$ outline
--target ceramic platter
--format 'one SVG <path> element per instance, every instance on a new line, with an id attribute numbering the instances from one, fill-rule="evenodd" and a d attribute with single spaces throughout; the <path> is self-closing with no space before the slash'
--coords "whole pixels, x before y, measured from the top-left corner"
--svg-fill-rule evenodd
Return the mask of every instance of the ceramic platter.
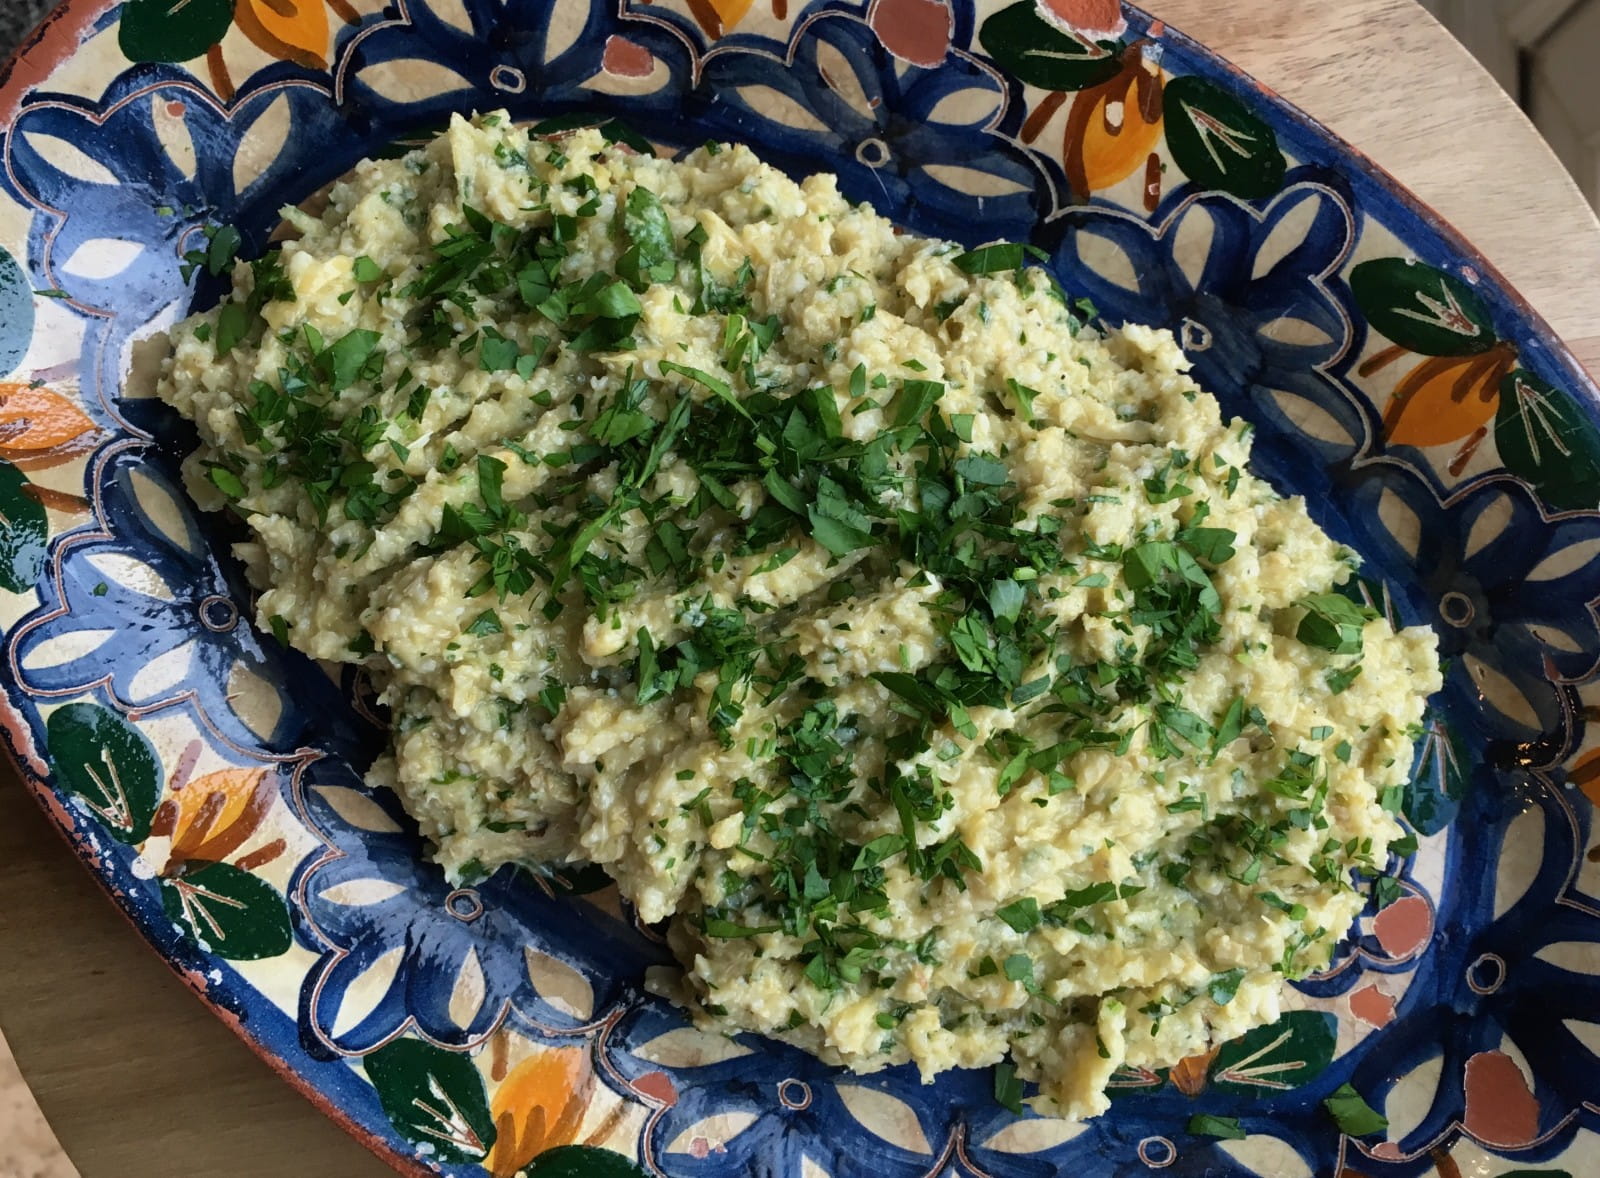
<path id="1" fill-rule="evenodd" d="M 1600 396 L 1562 347 L 1470 248 L 1356 153 L 1191 41 L 1140 11 L 1094 0 L 430 0 L 68 0 L 0 90 L 0 712 L 6 744 L 36 796 L 120 906 L 195 991 L 319 1105 L 405 1174 L 836 1178 L 1194 1175 L 1276 1178 L 1593 1175 L 1600 1136 L 1600 847 L 1591 848 L 1600 765 Z M 224 528 L 194 512 L 175 476 L 193 435 L 132 376 L 159 357 L 147 338 L 220 293 L 181 265 L 207 225 L 235 224 L 253 256 L 279 216 L 362 157 L 425 134 L 452 112 L 505 106 L 520 120 L 620 121 L 662 148 L 741 139 L 790 172 L 837 171 L 845 192 L 916 230 L 973 243 L 1004 237 L 1037 243 L 1066 287 L 1105 316 L 1171 327 L 1226 410 L 1256 423 L 1258 468 L 1366 559 L 1361 592 L 1400 621 L 1434 626 L 1448 663 L 1403 808 L 1421 843 L 1390 906 L 1364 914 L 1324 973 L 1300 983 L 1283 1020 L 1164 1072 L 1119 1072 L 1112 1112 L 1086 1125 L 1006 1112 L 987 1072 L 955 1072 L 926 1087 L 907 1068 L 856 1078 L 775 1043 L 701 1035 L 639 983 L 665 951 L 591 871 L 541 877 L 505 870 L 477 887 L 450 889 L 393 797 L 361 780 L 383 730 L 363 677 L 330 675 L 259 632 Z M 1322 1101 L 1347 1082 L 1388 1118 L 1385 1131 L 1344 1136 Z M 1230 1141 L 1189 1131 L 1196 1112 L 1238 1119 L 1245 1136 Z"/>

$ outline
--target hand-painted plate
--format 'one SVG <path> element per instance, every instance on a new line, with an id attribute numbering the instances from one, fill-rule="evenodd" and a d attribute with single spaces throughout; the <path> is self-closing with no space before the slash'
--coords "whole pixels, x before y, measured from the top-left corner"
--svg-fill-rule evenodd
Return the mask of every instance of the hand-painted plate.
<path id="1" fill-rule="evenodd" d="M 309 1094 L 404 1173 L 681 1176 L 1214 1175 L 1589 1175 L 1600 1147 L 1600 854 L 1589 849 L 1600 762 L 1590 722 L 1600 704 L 1600 395 L 1547 330 L 1465 245 L 1347 148 L 1197 46 L 1137 10 L 1080 0 L 405 0 L 72 0 L 0 101 L 0 614 L 5 738 L 38 797 L 158 952 Z M 192 435 L 129 375 L 160 359 L 142 339 L 217 295 L 218 281 L 183 264 L 205 226 L 236 224 L 256 252 L 287 202 L 298 202 L 359 158 L 437 125 L 449 111 L 500 107 L 521 118 L 616 117 L 662 146 L 738 138 L 791 171 L 836 170 L 846 191 L 914 229 L 968 241 L 1027 238 L 1108 318 L 1171 326 L 1195 360 L 1199 380 L 1259 427 L 1259 466 L 1367 559 L 1363 591 L 1402 622 L 1434 626 L 1449 664 L 1403 809 L 1422 844 L 1388 907 L 1365 914 L 1325 973 L 1301 984 L 1283 1020 L 1164 1072 L 1121 1072 L 1111 1113 L 1086 1125 L 1006 1112 L 987 1072 L 953 1073 L 926 1087 L 904 1069 L 855 1078 L 771 1042 L 703 1036 L 639 985 L 663 951 L 592 874 L 539 878 L 506 870 L 476 888 L 449 889 L 392 796 L 365 787 L 360 770 L 383 739 L 361 676 L 331 677 L 251 627 L 248 595 L 220 524 L 193 511 L 175 477 Z M 1348 1137 L 1323 1102 L 1350 1082 L 1388 1126 Z M 1240 1136 L 1206 1135 L 1197 1114 L 1237 1119 Z"/>

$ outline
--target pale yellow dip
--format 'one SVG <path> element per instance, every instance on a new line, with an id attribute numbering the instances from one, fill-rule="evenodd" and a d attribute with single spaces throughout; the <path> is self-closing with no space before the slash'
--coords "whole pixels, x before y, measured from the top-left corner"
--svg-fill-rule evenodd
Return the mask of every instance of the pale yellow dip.
<path id="1" fill-rule="evenodd" d="M 1347 579 L 1355 559 L 1248 469 L 1249 427 L 1223 420 L 1166 331 L 1082 329 L 1039 269 L 973 273 L 1008 260 L 905 234 L 816 175 L 797 185 L 741 147 L 699 150 L 671 163 L 610 146 L 591 130 L 545 143 L 493 116 L 463 122 L 405 159 L 363 162 L 282 250 L 281 276 L 235 268 L 233 309 L 181 325 L 159 393 L 200 427 L 191 484 L 208 506 L 231 500 L 255 533 L 239 550 L 261 592 L 258 621 L 315 658 L 366 662 L 394 713 L 393 751 L 372 772 L 400 793 L 450 873 L 468 881 L 502 864 L 600 863 L 647 922 L 666 919 L 685 974 L 675 993 L 705 1026 L 768 1033 L 859 1071 L 912 1060 L 925 1075 L 1012 1058 L 1058 1116 L 1096 1114 L 1115 1068 L 1162 1066 L 1277 1017 L 1283 980 L 1321 966 L 1364 904 L 1350 868 L 1384 869 L 1394 807 L 1426 696 L 1440 683 L 1430 634 L 1358 617 L 1319 646 L 1304 603 Z"/>

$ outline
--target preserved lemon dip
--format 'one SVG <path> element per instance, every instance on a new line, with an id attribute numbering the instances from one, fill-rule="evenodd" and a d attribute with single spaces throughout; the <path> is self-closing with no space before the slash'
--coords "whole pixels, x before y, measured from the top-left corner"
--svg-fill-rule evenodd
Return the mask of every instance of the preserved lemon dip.
<path id="1" fill-rule="evenodd" d="M 684 976 L 671 990 L 703 1026 L 766 1033 L 858 1071 L 913 1061 L 925 1075 L 1011 1059 L 1053 1115 L 1094 1115 L 1118 1066 L 1159 1067 L 1278 1017 L 1283 982 L 1320 967 L 1366 902 L 1351 872 L 1382 873 L 1425 699 L 1440 683 L 1431 633 L 1394 628 L 1338 591 L 1356 560 L 1249 469 L 1249 426 L 1224 420 L 1166 331 L 1090 329 L 1022 246 L 961 247 L 902 233 L 819 174 L 796 184 L 742 147 L 707 146 L 671 163 L 607 143 L 594 130 L 543 141 L 493 115 L 463 121 L 404 159 L 366 162 L 335 187 L 322 217 L 290 211 L 301 236 L 235 273 L 231 300 L 180 325 L 159 394 L 198 425 L 203 445 L 188 469 L 196 498 L 243 515 L 254 537 L 238 548 L 260 593 L 258 622 L 310 656 L 367 665 L 393 714 L 393 747 L 371 773 L 400 794 L 452 876 L 468 882 L 503 864 L 599 863 L 646 921 L 665 921 Z"/>

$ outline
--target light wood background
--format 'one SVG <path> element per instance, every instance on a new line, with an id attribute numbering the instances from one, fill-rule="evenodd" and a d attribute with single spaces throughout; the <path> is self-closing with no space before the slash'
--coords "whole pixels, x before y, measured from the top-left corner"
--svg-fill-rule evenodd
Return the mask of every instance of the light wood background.
<path id="1" fill-rule="evenodd" d="M 116 913 L 14 781 L 0 779 L 0 1020 L 22 1070 L 83 1178 L 161 1178 L 176 1174 L 246 1178 L 366 1178 L 388 1172 L 295 1094 L 183 989 Z M 1412 0 L 1169 0 L 1149 5 L 1168 21 L 1210 45 L 1362 148 L 1436 207 L 1487 254 L 1595 371 L 1600 369 L 1600 228 L 1566 171 L 1494 80 Z M 6 1178 L 36 1178 L 25 1157 Z"/>
<path id="2" fill-rule="evenodd" d="M 1594 70 L 1595 53 L 1600 50 L 1600 0 L 1421 0 L 1424 6 L 1456 34 L 1504 88 L 1518 100 L 1576 180 L 1591 205 L 1600 207 L 1600 71 Z"/>

